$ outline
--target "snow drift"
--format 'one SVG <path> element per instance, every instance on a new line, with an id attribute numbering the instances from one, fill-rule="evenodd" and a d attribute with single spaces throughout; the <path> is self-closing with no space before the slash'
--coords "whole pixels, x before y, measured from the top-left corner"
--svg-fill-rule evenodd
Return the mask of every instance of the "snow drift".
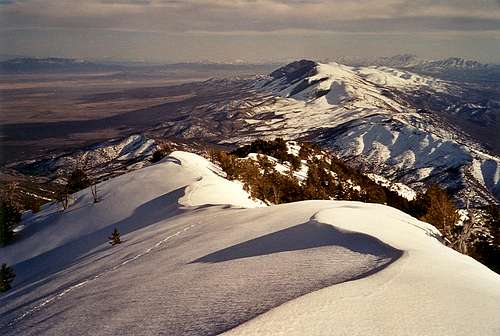
<path id="1" fill-rule="evenodd" d="M 46 206 L 41 212 L 25 218 L 22 236 L 16 243 L 1 250 L 1 261 L 13 265 L 17 275 L 13 290 L 0 296 L 0 325 L 3 335 L 139 335 L 211 335 L 226 331 L 230 334 L 304 335 L 366 334 L 377 335 L 425 334 L 454 335 L 497 335 L 500 329 L 500 277 L 479 263 L 441 245 L 437 229 L 394 209 L 380 205 L 338 201 L 310 201 L 266 207 L 250 199 L 240 185 L 220 177 L 217 168 L 199 156 L 183 152 L 174 152 L 160 163 L 99 184 L 101 202 L 94 204 L 87 189 L 79 192 L 70 208 L 62 213 L 55 204 Z M 106 238 L 116 226 L 122 234 L 123 243 L 115 247 L 109 245 Z"/>

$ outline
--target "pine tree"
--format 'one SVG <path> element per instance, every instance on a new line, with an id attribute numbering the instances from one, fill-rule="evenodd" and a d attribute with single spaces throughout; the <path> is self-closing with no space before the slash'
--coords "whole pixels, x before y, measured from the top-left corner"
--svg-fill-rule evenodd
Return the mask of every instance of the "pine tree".
<path id="1" fill-rule="evenodd" d="M 15 277 L 15 274 L 12 268 L 7 266 L 5 263 L 1 265 L 0 272 L 0 292 L 5 292 L 11 289 L 11 283 Z"/>
<path id="2" fill-rule="evenodd" d="M 440 230 L 443 235 L 449 240 L 452 241 L 452 231 L 459 217 L 457 210 L 451 201 L 447 192 L 442 189 L 438 186 L 434 185 L 434 186 L 429 187 L 424 196 L 426 203 L 426 213 L 420 219 L 433 225 Z"/>
<path id="3" fill-rule="evenodd" d="M 68 193 L 71 194 L 86 188 L 91 184 L 89 179 L 85 173 L 82 169 L 75 169 L 68 178 L 67 187 Z"/>
<path id="4" fill-rule="evenodd" d="M 8 201 L 2 199 L 0 206 L 0 247 L 6 245 L 14 239 L 14 228 L 21 219 L 21 215 L 15 206 Z"/>
<path id="5" fill-rule="evenodd" d="M 110 237 L 108 237 L 109 241 L 109 243 L 113 246 L 114 246 L 121 243 L 122 242 L 121 240 L 119 231 L 118 231 L 116 227 Z"/>

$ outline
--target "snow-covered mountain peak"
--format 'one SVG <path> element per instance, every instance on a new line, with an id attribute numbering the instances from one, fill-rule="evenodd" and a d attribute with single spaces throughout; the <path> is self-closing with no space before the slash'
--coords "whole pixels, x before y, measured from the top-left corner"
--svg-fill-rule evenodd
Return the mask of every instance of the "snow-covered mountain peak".
<path id="1" fill-rule="evenodd" d="M 462 91 L 455 83 L 399 69 L 383 66 L 348 66 L 333 62 L 323 63 L 302 60 L 276 70 L 268 77 L 255 81 L 255 88 L 264 94 L 267 100 L 259 101 L 245 119 L 245 138 L 237 135 L 224 141 L 241 144 L 256 137 L 295 139 L 306 138 L 314 140 L 340 154 L 342 158 L 359 168 L 417 188 L 436 183 L 440 184 L 452 190 L 462 205 L 466 196 L 477 204 L 497 203 L 499 196 L 497 157 L 492 161 L 484 155 L 487 151 L 443 117 L 443 106 L 447 107 L 450 100 L 461 100 Z"/>
<path id="2" fill-rule="evenodd" d="M 318 63 L 306 59 L 290 63 L 272 72 L 270 76 L 276 79 L 281 79 L 285 77 L 288 83 L 292 83 L 298 80 L 304 79 L 305 77 L 310 76 L 315 74 L 315 68 L 317 67 Z"/>
<path id="3" fill-rule="evenodd" d="M 348 66 L 333 62 L 329 63 L 320 63 L 304 60 L 289 64 L 271 73 L 271 80 L 265 80 L 259 85 L 265 89 L 270 89 L 284 97 L 289 97 L 302 100 L 311 101 L 322 98 L 325 103 L 331 105 L 336 105 L 349 100 L 377 100 L 380 105 L 395 105 L 384 93 L 384 89 L 393 89 L 413 91 L 423 87 L 435 90 L 443 90 L 446 86 L 445 82 L 429 77 L 422 76 L 412 73 L 387 67 L 358 67 Z"/>

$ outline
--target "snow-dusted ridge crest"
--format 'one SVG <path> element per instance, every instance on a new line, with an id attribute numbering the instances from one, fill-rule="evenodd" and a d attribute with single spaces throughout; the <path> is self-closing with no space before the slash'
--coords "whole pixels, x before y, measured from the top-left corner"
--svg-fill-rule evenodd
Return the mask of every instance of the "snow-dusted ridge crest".
<path id="1" fill-rule="evenodd" d="M 63 213 L 54 205 L 45 206 L 41 212 L 25 219 L 22 239 L 2 250 L 2 259 L 13 266 L 18 275 L 12 291 L 0 297 L 0 323 L 3 335 L 82 335 L 90 333 L 130 335 L 167 333 L 171 335 L 211 335 L 230 330 L 228 334 L 289 334 L 304 335 L 361 334 L 386 335 L 419 334 L 462 335 L 470 334 L 496 335 L 500 321 L 497 313 L 500 308 L 500 277 L 479 263 L 442 245 L 437 229 L 397 210 L 381 205 L 342 201 L 308 201 L 266 207 L 250 198 L 239 184 L 223 179 L 216 167 L 198 155 L 177 151 L 160 163 L 99 183 L 102 201 L 94 205 L 88 189 L 75 194 L 75 203 Z M 115 226 L 121 231 L 123 243 L 115 247 L 109 245 L 106 238 Z"/>

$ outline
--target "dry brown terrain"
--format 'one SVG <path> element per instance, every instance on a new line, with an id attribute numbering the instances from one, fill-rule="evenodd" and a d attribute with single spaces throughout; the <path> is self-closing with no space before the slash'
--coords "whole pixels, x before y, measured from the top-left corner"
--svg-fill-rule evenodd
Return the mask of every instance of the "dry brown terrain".
<path id="1" fill-rule="evenodd" d="M 144 130 L 162 121 L 163 116 L 168 115 L 171 121 L 178 109 L 185 109 L 206 101 L 212 93 L 205 92 L 202 82 L 213 77 L 247 76 L 253 73 L 247 70 L 230 72 L 222 70 L 206 71 L 141 71 L 136 69 L 127 71 L 70 74 L 66 73 L 54 74 L 0 74 L 0 125 L 1 135 L 0 164 L 43 156 L 55 151 L 75 148 Z M 254 73 L 262 72 L 262 69 L 256 69 Z"/>

